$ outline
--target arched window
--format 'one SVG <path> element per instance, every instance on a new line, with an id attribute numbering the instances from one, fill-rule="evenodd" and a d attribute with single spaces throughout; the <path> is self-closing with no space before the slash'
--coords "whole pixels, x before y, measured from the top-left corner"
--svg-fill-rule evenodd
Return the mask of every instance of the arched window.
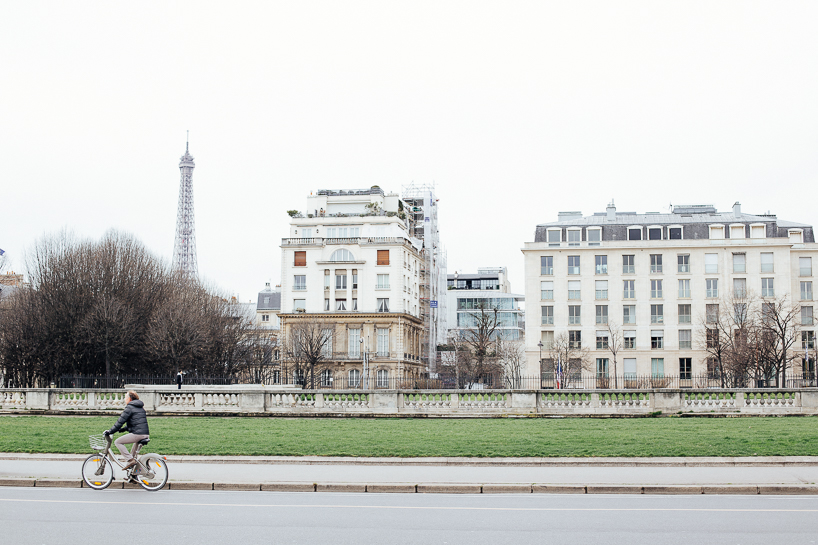
<path id="1" fill-rule="evenodd" d="M 377 388 L 388 388 L 388 370 L 382 369 L 377 371 Z"/>
<path id="2" fill-rule="evenodd" d="M 323 370 L 320 375 L 320 383 L 322 387 L 332 387 L 333 383 L 333 373 L 329 370 Z"/>
<path id="3" fill-rule="evenodd" d="M 346 249 L 338 249 L 331 255 L 330 262 L 350 262 L 355 261 L 354 255 L 350 251 Z"/>
<path id="4" fill-rule="evenodd" d="M 352 388 L 356 388 L 360 386 L 360 381 L 361 375 L 360 371 L 356 369 L 351 369 L 348 374 L 349 379 L 348 380 L 348 387 Z"/>

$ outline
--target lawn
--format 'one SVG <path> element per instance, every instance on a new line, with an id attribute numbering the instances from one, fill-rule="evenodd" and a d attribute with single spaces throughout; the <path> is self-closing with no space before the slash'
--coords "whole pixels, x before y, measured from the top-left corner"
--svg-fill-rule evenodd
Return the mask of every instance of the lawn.
<path id="1" fill-rule="evenodd" d="M 149 417 L 152 440 L 149 450 L 165 454 L 222 455 L 287 455 L 416 457 L 421 456 L 533 457 L 641 456 L 789 456 L 818 455 L 818 417 L 781 418 L 761 417 L 730 418 L 548 419 L 481 419 L 249 418 Z M 0 452 L 75 453 L 89 452 L 87 436 L 111 427 L 116 417 L 0 416 Z"/>

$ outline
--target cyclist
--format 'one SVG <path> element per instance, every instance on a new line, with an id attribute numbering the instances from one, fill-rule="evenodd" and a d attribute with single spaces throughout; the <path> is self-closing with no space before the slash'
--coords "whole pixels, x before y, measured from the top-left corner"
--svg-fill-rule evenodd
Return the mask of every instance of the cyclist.
<path id="1" fill-rule="evenodd" d="M 128 462 L 123 469 L 129 469 L 138 463 L 132 454 L 136 451 L 137 443 L 144 439 L 149 439 L 149 431 L 144 404 L 139 398 L 138 394 L 132 390 L 128 390 L 125 400 L 126 407 L 115 424 L 110 430 L 106 430 L 103 435 L 111 435 L 121 430 L 124 425 L 128 425 L 126 429 L 122 430 L 127 432 L 127 434 L 116 439 L 114 443 L 122 454 L 124 461 Z M 127 449 L 126 444 L 134 444 L 130 453 Z"/>

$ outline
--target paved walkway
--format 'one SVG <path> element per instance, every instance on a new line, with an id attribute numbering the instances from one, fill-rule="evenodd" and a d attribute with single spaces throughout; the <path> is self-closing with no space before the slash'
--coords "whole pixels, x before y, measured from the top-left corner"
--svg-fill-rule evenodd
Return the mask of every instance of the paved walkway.
<path id="1" fill-rule="evenodd" d="M 622 485 L 637 486 L 660 485 L 816 485 L 818 481 L 818 457 L 712 458 L 557 458 L 550 459 L 532 458 L 523 459 L 449 458 L 423 459 L 288 457 L 212 457 L 168 456 L 171 482 L 247 483 L 364 483 L 372 485 L 402 483 L 499 485 L 508 484 L 581 485 Z M 87 455 L 60 455 L 0 454 L 0 479 L 79 479 L 81 462 Z"/>

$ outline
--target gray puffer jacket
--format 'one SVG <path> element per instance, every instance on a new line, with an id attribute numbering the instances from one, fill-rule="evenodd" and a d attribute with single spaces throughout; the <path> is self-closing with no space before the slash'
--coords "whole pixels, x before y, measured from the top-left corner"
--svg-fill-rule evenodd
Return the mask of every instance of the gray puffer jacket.
<path id="1" fill-rule="evenodd" d="M 128 404 L 115 424 L 109 431 L 110 435 L 116 433 L 125 425 L 127 425 L 127 432 L 139 435 L 149 435 L 149 430 L 144 404 L 141 400 L 133 400 Z"/>

